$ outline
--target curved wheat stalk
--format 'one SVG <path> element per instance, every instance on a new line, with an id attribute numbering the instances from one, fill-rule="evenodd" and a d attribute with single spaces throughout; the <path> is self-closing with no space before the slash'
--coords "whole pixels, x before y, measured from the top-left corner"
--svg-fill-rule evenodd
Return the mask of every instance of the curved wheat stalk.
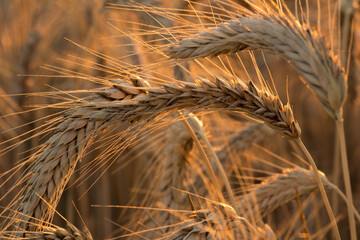
<path id="1" fill-rule="evenodd" d="M 17 227 L 27 230 L 30 219 L 38 219 L 46 221 L 52 218 L 54 211 L 49 205 L 55 208 L 67 183 L 73 172 L 77 162 L 84 153 L 86 148 L 98 133 L 117 122 L 127 121 L 134 122 L 153 119 L 162 113 L 167 113 L 172 110 L 187 109 L 191 111 L 218 110 L 224 110 L 239 111 L 263 122 L 284 136 L 297 139 L 300 135 L 300 129 L 293 116 L 290 106 L 282 104 L 278 97 L 265 90 L 259 90 L 252 83 L 246 84 L 237 79 L 232 84 L 218 78 L 215 83 L 203 79 L 197 83 L 164 84 L 162 88 L 150 88 L 146 81 L 140 80 L 133 80 L 133 84 L 121 81 L 113 84 L 111 88 L 96 90 L 96 96 L 91 99 L 81 100 L 70 105 L 71 109 L 64 117 L 56 128 L 55 133 L 44 145 L 41 152 L 34 156 L 34 166 L 26 177 L 29 178 L 25 188 L 21 205 L 18 210 L 21 221 Z"/>
<path id="2" fill-rule="evenodd" d="M 309 29 L 306 24 L 301 25 L 290 12 L 285 13 L 281 11 L 269 10 L 272 8 L 267 6 L 268 12 L 260 11 L 255 13 L 245 12 L 243 16 L 221 24 L 214 28 L 210 28 L 198 34 L 184 39 L 169 47 L 165 52 L 170 58 L 177 59 L 193 59 L 202 57 L 213 56 L 247 50 L 261 49 L 283 57 L 290 62 L 301 75 L 305 81 L 311 88 L 322 104 L 328 115 L 336 120 L 341 120 L 341 114 L 340 110 L 346 98 L 346 83 L 343 70 L 339 65 L 339 61 L 333 54 L 329 48 L 327 48 L 323 38 L 315 30 Z"/>

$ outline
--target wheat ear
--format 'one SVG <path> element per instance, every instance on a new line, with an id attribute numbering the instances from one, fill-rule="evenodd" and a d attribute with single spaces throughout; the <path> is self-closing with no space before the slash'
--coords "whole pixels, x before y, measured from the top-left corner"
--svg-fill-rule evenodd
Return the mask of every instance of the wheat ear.
<path id="1" fill-rule="evenodd" d="M 274 54 L 281 56 L 291 63 L 314 92 L 322 104 L 326 112 L 333 118 L 337 120 L 341 119 L 340 109 L 345 100 L 346 94 L 346 83 L 344 77 L 343 69 L 339 66 L 338 59 L 332 56 L 332 52 L 327 48 L 323 38 L 315 30 L 309 29 L 307 25 L 302 25 L 290 13 L 286 14 L 281 11 L 270 11 L 268 12 L 248 13 L 236 19 L 220 24 L 216 27 L 207 29 L 198 34 L 184 39 L 169 47 L 165 52 L 170 58 L 177 59 L 192 59 L 229 53 L 234 53 L 238 51 L 259 49 L 268 51 Z"/>
<path id="2" fill-rule="evenodd" d="M 300 196 L 308 194 L 319 188 L 313 171 L 300 168 L 295 169 L 287 169 L 282 173 L 273 175 L 265 180 L 260 184 L 253 187 L 247 194 L 240 196 L 237 200 L 237 206 L 243 214 L 246 219 L 253 215 L 260 214 L 263 218 L 277 208 L 297 198 L 296 192 L 297 190 Z M 321 174 L 321 179 L 327 188 L 328 187 L 327 183 L 328 181 L 325 175 Z M 253 212 L 257 210 L 259 212 Z"/>
<path id="3" fill-rule="evenodd" d="M 80 100 L 70 104 L 71 110 L 67 113 L 56 128 L 55 133 L 45 144 L 41 152 L 34 156 L 34 166 L 27 176 L 29 179 L 26 185 L 21 205 L 18 210 L 22 216 L 18 217 L 26 222 L 32 218 L 46 220 L 51 219 L 54 211 L 47 205 L 49 204 L 55 208 L 64 189 L 75 168 L 77 162 L 91 141 L 98 133 L 114 123 L 125 121 L 135 122 L 141 120 L 150 120 L 162 114 L 177 109 L 189 109 L 190 111 L 223 110 L 239 111 L 263 122 L 284 136 L 295 139 L 300 137 L 300 129 L 293 116 L 290 106 L 282 104 L 278 97 L 265 90 L 259 90 L 252 83 L 246 84 L 237 79 L 230 83 L 218 78 L 215 83 L 203 79 L 197 83 L 164 84 L 162 88 L 151 88 L 142 80 L 133 80 L 133 84 L 121 81 L 113 84 L 111 88 L 95 90 L 96 96 L 92 99 Z M 21 229 L 26 229 L 27 224 L 20 223 Z"/>
<path id="4" fill-rule="evenodd" d="M 210 209 L 195 211 L 187 216 L 183 222 L 169 238 L 174 240 L 197 239 L 207 239 L 209 240 L 218 239 L 276 239 L 275 235 L 269 226 L 267 224 L 264 229 L 258 228 L 254 228 L 245 218 L 239 217 L 231 206 L 224 204 L 211 204 L 213 205 Z"/>
<path id="5" fill-rule="evenodd" d="M 17 212 L 18 218 L 21 219 L 16 227 L 22 230 L 28 230 L 30 221 L 48 222 L 52 217 L 55 209 L 65 187 L 71 176 L 78 161 L 83 155 L 86 148 L 98 133 L 116 121 L 122 121 L 121 117 L 105 112 L 98 108 L 78 107 L 67 112 L 60 121 L 60 124 L 55 128 L 53 136 L 45 143 L 40 151 L 32 157 L 33 166 L 25 177 L 29 179 L 26 183 L 23 193 L 23 197 Z M 95 96 L 83 101 L 90 102 L 105 102 L 109 103 L 116 100 L 128 99 L 146 93 L 143 90 L 135 89 L 135 87 L 149 87 L 137 81 L 132 84 L 123 81 L 123 85 L 113 84 L 112 88 L 102 89 L 98 89 Z"/>
<path id="6" fill-rule="evenodd" d="M 327 48 L 323 39 L 314 31 L 300 24 L 288 10 L 286 16 L 282 10 L 277 11 L 271 11 L 269 6 L 268 12 L 263 11 L 255 13 L 246 12 L 242 17 L 218 25 L 218 27 L 208 29 L 198 34 L 183 40 L 168 48 L 165 52 L 172 58 L 179 59 L 179 58 L 190 59 L 240 51 L 246 49 L 262 49 L 281 56 L 292 63 L 297 70 L 319 99 L 328 115 L 338 122 L 342 122 L 342 107 L 346 97 L 346 83 L 343 70 L 339 65 L 339 61 L 332 57 L 333 53 Z M 324 202 L 330 218 L 337 234 L 337 239 L 340 239 L 335 218 L 333 213 L 324 188 L 320 179 L 316 165 L 301 140 L 296 140 L 307 155 L 310 162 L 315 173 Z M 347 164 L 346 153 L 342 153 L 342 159 L 346 190 L 349 202 L 352 203 L 352 196 L 349 175 L 346 171 Z M 352 236 L 355 231 L 354 218 L 352 210 L 348 208 Z"/>
<path id="7" fill-rule="evenodd" d="M 61 228 L 56 226 L 54 227 L 44 227 L 42 232 L 25 233 L 25 237 L 21 239 L 28 240 L 93 240 L 92 236 L 91 235 L 87 230 L 83 232 L 82 232 L 74 226 L 70 224 L 68 224 L 69 228 L 67 229 Z"/>

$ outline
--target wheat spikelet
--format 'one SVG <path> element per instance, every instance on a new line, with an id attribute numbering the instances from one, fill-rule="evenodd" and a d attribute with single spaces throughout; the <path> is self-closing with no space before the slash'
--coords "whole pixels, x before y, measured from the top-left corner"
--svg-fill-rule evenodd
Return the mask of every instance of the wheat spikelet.
<path id="1" fill-rule="evenodd" d="M 275 235 L 269 226 L 266 225 L 264 229 L 258 228 L 256 229 L 247 222 L 247 220 L 238 216 L 232 207 L 225 204 L 213 204 L 211 209 L 195 211 L 187 217 L 189 218 L 183 222 L 169 238 L 174 240 L 197 239 L 206 239 L 210 240 L 221 239 L 276 239 Z"/>
<path id="2" fill-rule="evenodd" d="M 264 217 L 275 209 L 283 205 L 292 200 L 296 199 L 297 195 L 296 192 L 297 190 L 300 196 L 311 193 L 319 188 L 316 181 L 314 171 L 300 168 L 295 169 L 288 169 L 280 174 L 273 175 L 255 187 L 248 193 L 240 197 L 237 201 L 237 207 L 244 213 L 244 217 L 248 217 L 251 215 L 257 214 L 257 208 L 262 217 Z M 325 175 L 321 174 L 322 180 L 326 187 L 328 181 Z"/>
<path id="3" fill-rule="evenodd" d="M 265 123 L 282 135 L 294 139 L 298 139 L 301 131 L 293 116 L 292 111 L 289 105 L 283 105 L 278 97 L 264 89 L 258 90 L 252 82 L 246 84 L 237 79 L 233 82 L 229 83 L 224 80 L 217 78 L 215 83 L 202 79 L 195 83 L 164 84 L 162 88 L 153 88 L 148 90 L 148 94 L 143 94 L 127 101 L 102 102 L 90 102 L 87 104 L 82 104 L 83 107 L 92 108 L 98 108 L 108 112 L 107 114 L 117 114 L 123 116 L 123 120 L 134 122 L 144 119 L 152 119 L 160 114 L 181 109 L 187 109 L 191 111 L 220 110 L 238 111 Z"/>
<path id="4" fill-rule="evenodd" d="M 254 13 L 248 11 L 242 16 L 238 18 L 218 25 L 218 27 L 208 29 L 196 35 L 188 37 L 169 47 L 165 52 L 170 58 L 179 59 L 191 59 L 222 54 L 233 53 L 244 50 L 262 49 L 281 56 L 290 62 L 297 70 L 319 99 L 327 113 L 336 120 L 342 119 L 339 110 L 345 101 L 346 93 L 346 83 L 343 70 L 339 65 L 339 61 L 336 57 L 332 57 L 332 52 L 327 48 L 323 38 L 315 30 L 309 29 L 307 25 L 299 23 L 289 11 L 286 15 L 283 11 L 270 10 L 271 6 L 266 6 L 269 12 L 261 11 Z"/>
<path id="5" fill-rule="evenodd" d="M 55 226 L 56 227 L 45 227 L 42 232 L 26 233 L 25 234 L 24 240 L 93 240 L 92 236 L 91 235 L 87 230 L 83 232 L 79 230 L 74 226 L 68 223 L 69 229 L 66 229 Z"/>
<path id="6" fill-rule="evenodd" d="M 177 109 L 187 109 L 191 111 L 224 109 L 225 110 L 239 111 L 265 123 L 284 136 L 298 140 L 300 133 L 300 129 L 293 116 L 290 106 L 282 104 L 278 97 L 265 90 L 260 91 L 251 83 L 245 84 L 238 80 L 231 84 L 217 78 L 216 84 L 203 79 L 197 83 L 164 84 L 162 88 L 151 88 L 145 91 L 143 87 L 150 87 L 141 80 L 133 80 L 133 84 L 121 81 L 114 83 L 112 87 L 95 91 L 98 95 L 90 100 L 82 100 L 69 105 L 73 109 L 66 114 L 64 119 L 56 128 L 55 133 L 45 144 L 42 151 L 35 156 L 36 161 L 34 167 L 28 175 L 29 180 L 26 185 L 24 197 L 18 210 L 24 223 L 19 224 L 22 229 L 26 229 L 26 223 L 32 218 L 48 221 L 53 215 L 53 209 L 49 208 L 48 203 L 55 208 L 65 186 L 73 172 L 78 159 L 82 156 L 86 147 L 97 134 L 111 124 L 124 121 L 134 122 L 153 119 L 159 115 Z"/>

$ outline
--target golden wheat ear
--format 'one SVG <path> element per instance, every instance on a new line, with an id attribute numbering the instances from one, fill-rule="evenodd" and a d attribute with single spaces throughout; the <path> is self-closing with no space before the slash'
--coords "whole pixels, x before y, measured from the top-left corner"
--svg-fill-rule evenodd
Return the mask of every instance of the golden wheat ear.
<path id="1" fill-rule="evenodd" d="M 74 226 L 72 224 L 68 224 L 68 229 L 66 229 L 59 227 L 55 226 L 51 227 L 44 227 L 41 232 L 33 232 L 25 233 L 23 238 L 21 239 L 28 240 L 93 240 L 93 238 L 89 232 L 87 231 L 82 232 Z"/>
<path id="2" fill-rule="evenodd" d="M 183 39 L 167 48 L 165 52 L 171 59 L 182 59 L 187 60 L 211 56 L 216 56 L 222 54 L 235 53 L 239 51 L 260 49 L 265 50 L 273 54 L 281 56 L 290 63 L 295 68 L 317 96 L 329 116 L 336 120 L 341 119 L 340 109 L 345 101 L 346 95 L 346 83 L 343 69 L 339 66 L 339 60 L 327 46 L 324 40 L 315 30 L 309 29 L 307 25 L 301 24 L 289 13 L 285 14 L 283 11 L 270 10 L 267 12 L 263 11 L 259 12 L 249 12 L 238 18 L 220 24 L 216 27 L 204 30 L 198 34 Z"/>
<path id="3" fill-rule="evenodd" d="M 209 209 L 195 211 L 187 216 L 185 218 L 182 224 L 177 227 L 171 235 L 169 239 L 175 240 L 196 239 L 264 239 L 269 239 L 271 240 L 276 239 L 276 236 L 270 227 L 267 225 L 263 228 L 256 228 L 249 223 L 245 218 L 239 217 L 231 206 L 224 204 L 214 204 L 216 203 L 210 205 Z"/>
<path id="4" fill-rule="evenodd" d="M 264 217 L 280 206 L 285 204 L 290 201 L 297 198 L 296 190 L 300 196 L 309 194 L 319 188 L 313 171 L 300 168 L 294 169 L 286 169 L 282 174 L 275 174 L 270 177 L 257 186 L 254 186 L 249 193 L 238 197 L 237 202 L 237 206 L 244 215 L 244 217 L 249 218 L 249 216 L 257 214 L 253 209 L 258 209 L 262 217 Z M 325 186 L 329 188 L 328 182 L 329 182 L 324 174 L 320 173 L 321 179 Z"/>
<path id="5" fill-rule="evenodd" d="M 200 80 L 196 83 L 165 84 L 160 88 L 151 88 L 147 82 L 140 79 L 135 80 L 131 83 L 122 81 L 113 81 L 112 87 L 96 90 L 93 98 L 76 102 L 69 105 L 72 109 L 67 113 L 55 129 L 55 133 L 45 144 L 40 152 L 34 156 L 34 167 L 28 174 L 29 179 L 24 190 L 25 194 L 18 211 L 29 217 L 48 220 L 52 218 L 54 212 L 48 208 L 48 203 L 55 208 L 64 189 L 75 168 L 76 164 L 83 154 L 86 148 L 96 136 L 100 132 L 112 124 L 125 121 L 136 122 L 142 120 L 150 120 L 162 114 L 175 110 L 186 109 L 190 111 L 206 111 L 223 110 L 238 111 L 246 114 L 265 123 L 282 135 L 294 139 L 298 139 L 300 135 L 300 128 L 294 118 L 290 106 L 282 104 L 279 98 L 265 89 L 261 90 L 257 89 L 253 83 L 246 84 L 238 80 L 230 84 L 218 77 L 214 83 L 204 79 Z M 27 229 L 23 226 L 25 221 L 21 223 L 21 229 Z"/>

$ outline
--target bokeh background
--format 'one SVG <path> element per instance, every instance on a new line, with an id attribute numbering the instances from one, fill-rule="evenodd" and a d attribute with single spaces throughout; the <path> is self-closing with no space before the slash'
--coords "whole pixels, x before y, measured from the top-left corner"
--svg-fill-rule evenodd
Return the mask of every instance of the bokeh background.
<path id="1" fill-rule="evenodd" d="M 159 27 L 159 22 L 166 27 L 177 26 L 176 21 L 157 16 L 153 17 L 145 11 L 132 11 L 126 6 L 130 1 L 76 0 L 0 0 L 0 143 L 0 173 L 5 173 L 34 152 L 37 147 L 49 137 L 38 135 L 41 131 L 40 127 L 48 120 L 46 116 L 57 113 L 57 109 L 43 107 L 62 100 L 33 93 L 57 91 L 84 90 L 99 87 L 95 82 L 77 78 L 63 77 L 64 69 L 71 75 L 84 74 L 88 76 L 107 77 L 111 75 L 98 66 L 106 66 L 108 60 L 86 50 L 90 49 L 119 61 L 140 66 L 158 61 L 148 53 L 149 49 L 142 41 L 152 41 L 155 46 L 165 40 L 151 35 L 151 25 Z M 96 240 L 115 235 L 123 230 L 120 226 L 124 226 L 137 216 L 135 211 L 118 208 L 94 207 L 90 205 L 141 205 L 142 189 L 134 186 L 145 176 L 142 166 L 152 159 L 161 157 L 160 151 L 167 142 L 164 136 L 156 142 L 159 133 L 166 131 L 166 126 L 157 132 L 148 135 L 139 146 L 127 149 L 118 158 L 118 163 L 99 166 L 93 174 L 81 175 L 81 169 L 86 167 L 88 162 L 99 156 L 106 147 L 99 142 L 80 164 L 61 200 L 57 210 L 67 219 L 75 225 L 81 227 L 84 221 Z M 303 139 L 321 170 L 334 182 L 334 124 L 324 111 L 316 98 L 299 79 L 298 75 L 289 64 L 280 58 L 265 54 L 266 63 L 263 59 L 263 53 L 255 52 L 254 56 L 265 79 L 273 78 L 278 92 L 283 101 L 287 101 L 287 92 L 296 117 L 302 129 Z M 360 74 L 360 16 L 357 10 L 354 15 L 353 38 L 350 54 L 348 99 L 344 110 L 347 146 L 355 206 L 360 209 L 360 115 L 358 85 Z M 214 113 L 201 117 L 208 135 L 215 148 L 220 148 L 224 138 L 234 133 L 247 123 L 241 116 L 221 113 Z M 179 9 L 186 12 L 195 9 L 209 12 L 208 3 L 213 1 L 203 0 L 193 1 L 199 4 L 190 5 L 185 1 L 138 0 L 133 2 L 145 5 Z M 280 137 L 275 136 L 269 141 L 265 139 L 261 145 L 270 151 L 287 158 L 293 158 L 291 147 Z M 0 207 L 4 207 L 16 196 L 16 191 L 7 193 L 21 173 L 16 173 L 15 177 L 7 181 L 9 175 L 2 175 L 1 181 L 0 196 L 7 196 L 0 201 Z M 327 1 L 322 0 L 321 19 L 325 33 L 329 17 L 335 19 L 336 11 L 328 14 Z M 271 158 L 255 147 L 240 157 L 249 161 L 255 157 Z M 347 235 L 346 208 L 341 204 L 338 212 L 342 231 Z M 250 75 L 256 77 L 256 72 L 248 53 L 240 53 Z M 310 11 L 311 21 L 315 23 L 318 19 L 316 1 L 310 1 Z M 233 57 L 229 56 L 230 61 L 236 69 L 236 74 L 240 77 L 247 76 Z M 172 70 L 161 69 L 161 71 L 176 78 Z M 185 66 L 193 71 L 200 71 L 196 65 Z M 295 2 L 290 0 L 286 3 L 293 11 Z M 63 225 L 62 219 L 56 216 L 54 223 Z M 237 0 L 238 5 L 248 6 L 243 1 Z M 342 180 L 338 185 L 343 189 Z M 137 42 L 131 35 L 137 36 Z M 341 17 L 335 20 L 341 22 Z"/>

